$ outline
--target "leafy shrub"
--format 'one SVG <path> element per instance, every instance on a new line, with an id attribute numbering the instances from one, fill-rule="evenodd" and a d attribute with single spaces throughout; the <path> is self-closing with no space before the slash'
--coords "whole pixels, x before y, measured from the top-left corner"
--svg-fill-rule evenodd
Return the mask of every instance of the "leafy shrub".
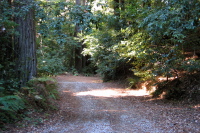
<path id="1" fill-rule="evenodd" d="M 135 77 L 127 78 L 127 80 L 129 83 L 129 88 L 138 88 L 136 86 L 141 80 L 141 78 L 137 76 L 133 76 Z"/>
<path id="2" fill-rule="evenodd" d="M 146 56 L 143 57 L 147 59 L 148 64 L 150 62 L 154 65 L 149 69 L 153 70 L 154 75 L 172 76 L 171 74 L 175 70 L 187 71 L 192 65 L 185 66 L 181 68 L 178 66 L 183 66 L 184 58 L 183 53 L 185 52 L 199 50 L 198 44 L 199 32 L 198 33 L 199 25 L 199 20 L 200 3 L 196 1 L 191 2 L 190 0 L 180 1 L 170 0 L 168 4 L 163 3 L 157 6 L 158 3 L 152 4 L 153 10 L 148 8 L 144 10 L 143 14 L 146 14 L 139 26 L 140 28 L 144 29 L 144 33 L 148 35 L 146 40 L 142 40 L 144 41 L 146 46 L 145 50 Z M 192 38 L 193 42 L 188 38 Z M 149 11 L 147 14 L 147 9 Z"/>
<path id="3" fill-rule="evenodd" d="M 54 101 L 59 99 L 59 97 L 57 89 L 57 84 L 55 80 L 51 78 L 44 77 L 42 78 L 35 78 L 31 80 L 27 83 L 27 87 L 23 87 L 22 90 L 23 95 L 24 93 L 24 98 L 26 99 L 28 104 L 36 108 L 40 108 L 46 110 L 56 109 L 57 107 Z"/>
<path id="4" fill-rule="evenodd" d="M 15 95 L 8 95 L 0 97 L 0 122 L 1 126 L 0 127 L 5 123 L 12 122 L 15 120 L 19 119 L 20 118 L 19 115 L 19 111 L 25 109 L 25 107 L 26 107 L 24 102 L 19 96 Z"/>
<path id="5" fill-rule="evenodd" d="M 4 87 L 0 87 L 0 90 L 4 92 L 0 92 L 0 128 L 2 128 L 3 127 L 5 123 L 9 123 L 14 122 L 22 118 L 27 110 L 23 110 L 30 108 L 48 110 L 53 110 L 57 109 L 57 106 L 54 101 L 59 99 L 59 97 L 57 89 L 57 84 L 55 80 L 50 78 L 45 77 L 43 78 L 35 78 L 31 80 L 28 82 L 26 87 L 22 87 L 19 91 L 14 91 L 15 93 L 12 92 L 12 95 L 7 95 L 9 94 L 4 93 L 5 91 Z"/>
<path id="6" fill-rule="evenodd" d="M 153 97 L 158 97 L 164 94 L 164 98 L 172 100 L 185 100 L 200 101 L 200 96 L 199 98 L 200 90 L 200 84 L 199 82 L 200 78 L 199 73 L 194 73 L 192 74 L 187 74 L 179 78 L 177 78 L 171 81 L 166 81 L 159 83 L 158 84 L 157 89 L 152 93 L 153 95 Z"/>
<path id="7" fill-rule="evenodd" d="M 50 76 L 57 75 L 63 72 L 66 68 L 64 67 L 62 59 L 54 57 L 55 58 L 47 59 L 40 59 L 39 57 L 38 62 L 38 76 Z"/>
<path id="8" fill-rule="evenodd" d="M 124 76 L 130 75 L 133 74 L 130 70 L 132 67 L 130 60 L 130 58 L 124 57 L 121 56 L 119 52 L 119 47 L 118 45 L 123 38 L 119 37 L 124 35 L 119 32 L 114 30 L 115 29 L 111 29 L 106 31 L 100 30 L 94 30 L 91 34 L 84 37 L 84 43 L 87 47 L 83 49 L 83 54 L 91 56 L 91 60 L 92 62 L 97 68 L 96 72 L 100 74 L 103 78 L 104 81 L 113 80 L 115 80 L 123 77 Z"/>

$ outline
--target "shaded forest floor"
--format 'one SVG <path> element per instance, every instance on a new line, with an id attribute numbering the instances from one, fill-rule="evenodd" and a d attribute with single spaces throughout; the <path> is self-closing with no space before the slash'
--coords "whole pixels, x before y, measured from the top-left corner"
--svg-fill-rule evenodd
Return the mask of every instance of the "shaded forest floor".
<path id="1" fill-rule="evenodd" d="M 59 108 L 58 111 L 46 113 L 33 113 L 29 115 L 32 116 L 29 124 L 28 120 L 23 124 L 14 127 L 4 132 L 11 133 L 15 132 L 20 133 L 93 133 L 163 133 L 186 133 L 190 132 L 195 133 L 200 133 L 200 104 L 191 104 L 176 102 L 172 102 L 160 99 L 154 99 L 144 90 L 135 90 L 125 89 L 122 84 L 115 82 L 111 82 L 103 83 L 99 77 L 87 77 L 81 76 L 61 75 L 56 78 L 59 84 L 58 92 L 59 91 L 61 98 L 57 103 Z"/>

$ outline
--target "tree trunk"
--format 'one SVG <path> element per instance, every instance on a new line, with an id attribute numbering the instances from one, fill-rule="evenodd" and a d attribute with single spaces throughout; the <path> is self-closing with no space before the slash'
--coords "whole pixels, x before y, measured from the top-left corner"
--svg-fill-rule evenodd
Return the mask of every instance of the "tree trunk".
<path id="1" fill-rule="evenodd" d="M 76 0 L 76 4 L 79 5 L 81 5 L 81 0 Z"/>
<path id="2" fill-rule="evenodd" d="M 118 0 L 114 0 L 114 13 L 116 16 L 120 16 L 120 8 L 119 10 L 120 5 L 119 7 L 120 1 Z"/>
<path id="3" fill-rule="evenodd" d="M 83 48 L 82 49 L 82 44 L 80 41 L 79 45 L 80 46 L 76 48 L 75 51 L 75 67 L 78 72 L 81 72 L 83 66 L 82 61 L 82 53 L 81 55 Z M 75 35 L 73 36 L 77 37 L 77 35 L 80 31 L 81 33 L 79 25 L 76 25 L 75 28 Z M 76 5 L 81 5 L 81 0 L 76 0 Z"/>
<path id="4" fill-rule="evenodd" d="M 15 49 L 17 53 L 16 55 L 16 59 L 18 74 L 21 84 L 21 86 L 25 85 L 25 83 L 29 80 L 34 77 L 36 77 L 36 42 L 34 18 L 34 10 L 31 7 L 23 17 L 19 17 L 15 18 L 15 22 L 20 25 L 15 29 L 19 32 L 19 36 L 15 37 Z M 25 5 L 22 5 L 28 7 L 32 1 L 33 0 L 19 0 Z M 23 6 L 21 5 L 16 5 L 20 8 Z"/>

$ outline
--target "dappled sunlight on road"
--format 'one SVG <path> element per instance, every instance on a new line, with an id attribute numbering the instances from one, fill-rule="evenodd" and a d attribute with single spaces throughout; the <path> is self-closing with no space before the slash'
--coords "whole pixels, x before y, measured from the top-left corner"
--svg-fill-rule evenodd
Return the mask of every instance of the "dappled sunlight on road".
<path id="1" fill-rule="evenodd" d="M 89 96 L 104 97 L 117 97 L 132 96 L 142 96 L 149 95 L 149 93 L 145 90 L 144 89 L 140 90 L 129 90 L 115 89 L 111 88 L 111 89 L 102 90 L 98 89 L 100 90 L 95 90 L 80 92 L 75 93 L 74 95 L 79 96 Z"/>
<path id="2" fill-rule="evenodd" d="M 78 76 L 66 76 L 60 75 L 55 78 L 59 81 L 59 83 L 77 82 L 86 83 L 102 83 L 103 82 L 101 78 L 99 77 L 92 77 Z"/>

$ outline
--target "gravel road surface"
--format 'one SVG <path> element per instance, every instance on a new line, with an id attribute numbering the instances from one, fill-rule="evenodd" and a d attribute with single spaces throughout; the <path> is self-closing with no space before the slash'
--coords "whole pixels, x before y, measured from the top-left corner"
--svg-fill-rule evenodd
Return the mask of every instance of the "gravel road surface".
<path id="1" fill-rule="evenodd" d="M 118 83 L 103 83 L 99 77 L 70 76 L 63 75 L 57 77 L 61 99 L 58 104 L 59 104 L 60 110 L 56 113 L 51 116 L 51 119 L 42 125 L 29 128 L 15 132 L 30 133 L 200 133 L 200 114 L 199 105 L 194 106 L 190 107 L 190 106 L 177 104 L 166 102 L 162 100 L 156 99 L 152 99 L 145 90 L 134 90 L 124 89 L 123 86 Z"/>

